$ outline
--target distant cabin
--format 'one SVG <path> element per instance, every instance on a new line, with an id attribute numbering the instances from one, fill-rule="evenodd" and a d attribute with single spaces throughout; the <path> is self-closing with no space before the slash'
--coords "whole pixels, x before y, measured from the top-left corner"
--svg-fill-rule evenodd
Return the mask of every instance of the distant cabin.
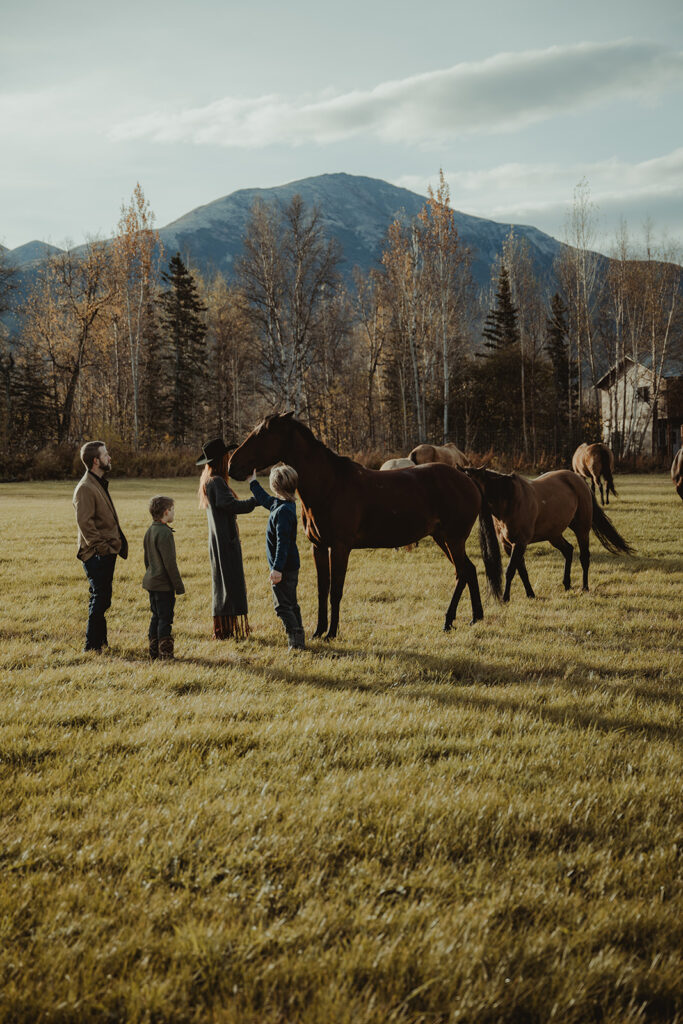
<path id="1" fill-rule="evenodd" d="M 652 371 L 650 355 L 636 361 L 628 356 L 612 367 L 597 383 L 600 399 L 603 442 L 609 446 L 617 456 L 644 454 L 670 459 L 683 444 L 683 366 L 679 360 L 667 360 L 665 364 L 659 391 L 655 398 L 655 375 Z"/>

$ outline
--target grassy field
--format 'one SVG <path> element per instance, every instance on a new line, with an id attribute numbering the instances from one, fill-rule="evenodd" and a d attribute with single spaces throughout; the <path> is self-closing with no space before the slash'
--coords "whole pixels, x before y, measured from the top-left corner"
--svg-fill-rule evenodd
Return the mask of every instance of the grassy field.
<path id="1" fill-rule="evenodd" d="M 613 557 L 592 541 L 591 594 L 580 594 L 578 558 L 571 593 L 561 589 L 562 558 L 546 544 L 530 550 L 526 562 L 538 599 L 528 602 L 517 578 L 509 607 L 485 603 L 485 621 L 470 628 L 467 594 L 453 634 L 440 632 L 453 581 L 448 563 L 430 540 L 415 550 L 352 553 L 338 641 L 290 656 L 271 604 L 264 547 L 265 511 L 240 519 L 253 637 L 239 644 L 210 641 L 210 590 L 205 515 L 197 509 L 194 480 L 111 482 L 132 555 L 117 567 L 109 623 L 110 655 L 82 654 L 88 587 L 77 559 L 70 483 L 0 485 L 0 1021 L 424 1022 L 683 1021 L 683 934 L 680 710 L 683 588 L 683 507 L 667 477 L 620 477 L 609 514 L 639 557 Z M 175 496 L 177 556 L 188 592 L 176 605 L 176 663 L 146 661 L 147 601 L 140 586 L 147 499 L 155 492 Z M 303 536 L 300 599 L 308 634 L 315 624 L 315 581 L 309 545 Z M 474 534 L 468 546 L 484 580 Z"/>

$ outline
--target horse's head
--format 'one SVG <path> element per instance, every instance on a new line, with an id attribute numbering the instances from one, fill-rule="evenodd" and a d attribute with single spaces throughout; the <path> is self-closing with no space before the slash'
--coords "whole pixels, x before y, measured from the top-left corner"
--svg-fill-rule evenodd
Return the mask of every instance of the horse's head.
<path id="1" fill-rule="evenodd" d="M 282 460 L 286 460 L 287 454 L 291 447 L 292 420 L 293 412 L 281 414 L 274 414 L 267 417 L 251 432 L 245 440 L 232 454 L 229 464 L 229 475 L 237 480 L 244 480 L 254 469 L 263 470 Z"/>
<path id="2" fill-rule="evenodd" d="M 463 471 L 476 483 L 494 515 L 498 518 L 504 518 L 514 487 L 514 474 L 502 474 L 488 469 L 485 464 L 480 467 L 465 467 Z"/>

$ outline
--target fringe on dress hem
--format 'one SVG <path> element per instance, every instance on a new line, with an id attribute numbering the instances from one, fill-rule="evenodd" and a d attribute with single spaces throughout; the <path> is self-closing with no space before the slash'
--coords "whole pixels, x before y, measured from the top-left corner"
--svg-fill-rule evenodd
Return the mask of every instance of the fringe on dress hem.
<path id="1" fill-rule="evenodd" d="M 239 616 L 213 616 L 213 638 L 217 640 L 222 640 L 231 638 L 242 639 L 246 639 L 250 633 L 250 629 L 247 615 Z"/>

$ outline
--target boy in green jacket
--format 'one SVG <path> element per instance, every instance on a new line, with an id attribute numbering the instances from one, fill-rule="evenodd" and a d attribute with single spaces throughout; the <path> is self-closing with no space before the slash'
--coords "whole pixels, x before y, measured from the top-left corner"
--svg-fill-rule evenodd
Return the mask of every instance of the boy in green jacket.
<path id="1" fill-rule="evenodd" d="M 165 496 L 155 496 L 150 500 L 149 511 L 154 521 L 144 536 L 144 560 L 146 571 L 142 585 L 149 593 L 152 614 L 148 633 L 150 658 L 174 659 L 174 640 L 171 634 L 176 594 L 185 594 L 185 588 L 177 566 L 173 531 L 170 526 L 174 518 L 174 500 Z"/>

